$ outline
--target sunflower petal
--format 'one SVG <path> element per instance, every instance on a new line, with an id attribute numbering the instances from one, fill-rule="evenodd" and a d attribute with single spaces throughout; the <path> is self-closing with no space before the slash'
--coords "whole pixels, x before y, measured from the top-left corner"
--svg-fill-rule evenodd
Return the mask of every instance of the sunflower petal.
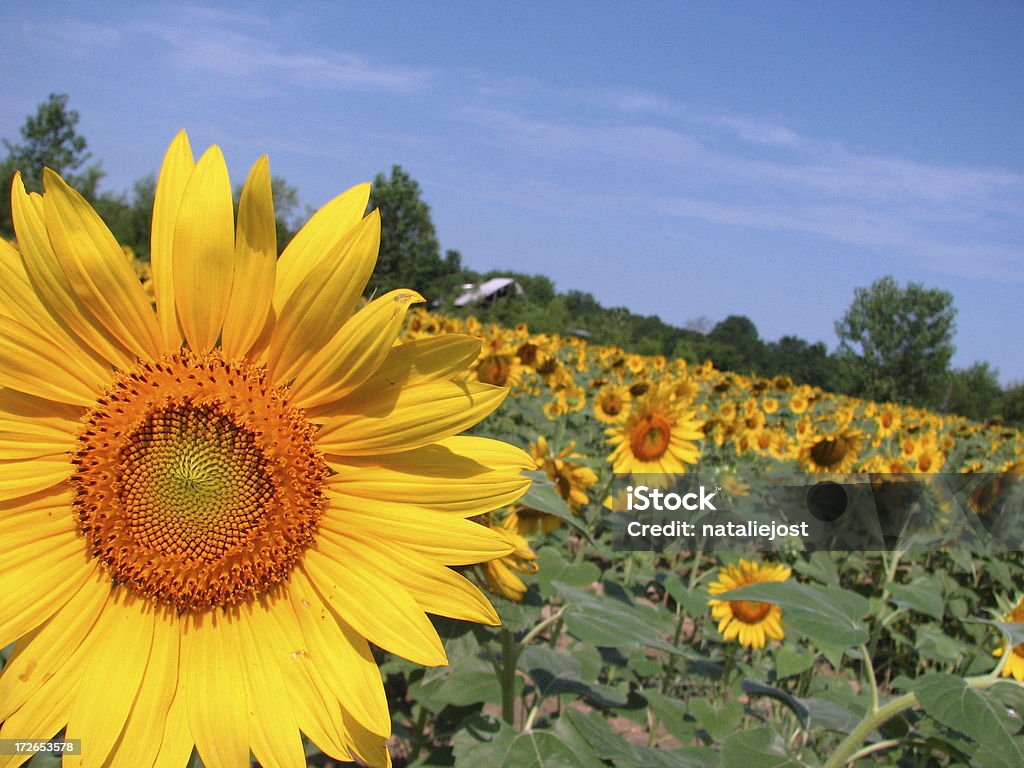
<path id="1" fill-rule="evenodd" d="M 180 347 L 182 340 L 175 303 L 172 257 L 175 225 L 180 204 L 188 181 L 195 167 L 193 155 L 185 131 L 181 131 L 170 144 L 163 160 L 156 188 L 153 209 L 151 237 L 151 269 L 159 323 L 166 349 L 172 352 Z"/>
<path id="2" fill-rule="evenodd" d="M 225 354 L 230 358 L 242 357 L 253 346 L 265 325 L 273 297 L 277 257 L 276 226 L 268 158 L 264 155 L 252 168 L 241 194 L 236 228 L 234 277 L 224 322 L 222 344 Z"/>
<path id="3" fill-rule="evenodd" d="M 87 201 L 57 174 L 47 168 L 43 175 L 45 193 L 43 199 L 46 228 L 55 253 L 72 289 L 81 301 L 121 344 L 141 359 L 153 360 L 162 353 L 163 344 L 154 313 L 137 276 L 114 237 Z"/>
<path id="4" fill-rule="evenodd" d="M 335 198 L 318 210 L 300 230 L 287 246 L 278 261 L 274 300 L 274 307 L 279 313 L 305 275 L 320 269 L 320 262 L 329 254 L 336 252 L 339 244 L 348 236 L 349 230 L 362 220 L 366 211 L 370 193 L 370 184 L 364 183 L 348 190 Z"/>
<path id="5" fill-rule="evenodd" d="M 326 453 L 342 456 L 365 456 L 415 449 L 456 434 L 476 424 L 498 407 L 507 395 L 508 390 L 476 382 L 437 381 L 403 389 L 391 403 L 391 393 L 382 392 L 376 397 L 369 396 L 361 401 L 359 411 L 326 419 L 317 439 L 319 447 Z"/>
<path id="6" fill-rule="evenodd" d="M 237 618 L 225 612 L 210 611 L 189 622 L 182 636 L 182 656 L 189 661 L 184 666 L 188 722 L 200 757 L 207 768 L 235 768 L 249 764 L 249 738 L 244 677 L 237 655 L 238 641 Z"/>
<path id="7" fill-rule="evenodd" d="M 443 647 L 435 629 L 407 591 L 390 577 L 365 559 L 358 547 L 321 543 L 321 549 L 309 549 L 301 566 L 323 600 L 342 620 L 375 645 L 409 660 L 427 666 L 438 666 L 447 663 Z M 353 600 L 352 595 L 360 595 L 359 600 Z"/>
<path id="8" fill-rule="evenodd" d="M 303 276 L 286 302 L 278 309 L 277 325 L 268 350 L 268 368 L 275 383 L 284 383 L 293 379 L 315 353 L 328 342 L 349 318 L 376 262 L 380 238 L 380 215 L 375 211 L 358 223 L 314 271 Z"/>
<path id="9" fill-rule="evenodd" d="M 417 292 L 406 290 L 394 290 L 375 300 L 345 323 L 337 334 L 301 370 L 290 389 L 292 397 L 297 406 L 306 408 L 334 401 L 354 390 L 371 376 L 384 360 L 393 346 L 394 340 L 404 321 L 409 305 L 424 300 Z"/>
<path id="10" fill-rule="evenodd" d="M 206 353 L 214 346 L 221 332 L 232 286 L 234 254 L 234 214 L 229 177 L 222 153 L 218 147 L 212 146 L 200 159 L 186 185 L 175 222 L 173 241 L 172 274 L 176 308 L 180 324 L 190 348 L 198 354 Z"/>
<path id="11" fill-rule="evenodd" d="M 391 721 L 380 673 L 365 640 L 345 624 L 339 622 L 317 593 L 301 568 L 292 573 L 289 589 L 292 604 L 312 662 L 320 671 L 335 696 L 344 703 L 346 710 L 369 730 L 385 738 L 391 734 Z"/>
<path id="12" fill-rule="evenodd" d="M 106 361 L 121 368 L 131 367 L 136 359 L 87 308 L 73 290 L 55 254 L 46 229 L 42 195 L 26 193 L 20 174 L 16 174 L 12 190 L 12 211 L 14 225 L 26 272 L 40 300 L 54 318 L 83 341 L 85 348 L 94 350 Z"/>
<path id="13" fill-rule="evenodd" d="M 64 755 L 64 768 L 80 768 L 85 757 L 94 764 L 102 764 L 116 744 L 138 694 L 153 643 L 154 609 L 148 602 L 130 596 L 123 600 L 110 600 L 90 634 L 89 662 L 84 666 L 80 686 L 69 716 L 67 731 L 67 739 L 83 739 L 88 744 L 89 754 Z"/>

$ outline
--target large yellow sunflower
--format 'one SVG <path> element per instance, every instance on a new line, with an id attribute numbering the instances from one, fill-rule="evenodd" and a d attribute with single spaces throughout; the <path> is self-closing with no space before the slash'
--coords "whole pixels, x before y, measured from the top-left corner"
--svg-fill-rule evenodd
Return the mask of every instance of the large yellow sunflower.
<path id="1" fill-rule="evenodd" d="M 519 473 L 534 464 L 524 452 L 494 440 L 455 436 L 498 407 L 506 391 L 468 379 L 480 343 L 470 337 L 446 336 L 394 345 L 414 291 L 392 291 L 354 312 L 376 262 L 381 222 L 376 211 L 364 217 L 370 185 L 356 187 L 325 205 L 277 258 L 269 166 L 262 157 L 244 185 L 235 222 L 229 178 L 220 150 L 213 146 L 196 164 L 184 132 L 172 142 L 161 169 L 153 214 L 152 261 L 155 310 L 120 248 L 92 208 L 54 172 L 44 173 L 44 194 L 27 194 L 19 177 L 11 194 L 18 249 L 0 241 L 0 647 L 16 644 L 0 680 L 0 738 L 81 738 L 90 764 L 118 766 L 185 766 L 194 745 L 207 768 L 249 766 L 250 752 L 265 766 L 305 766 L 301 732 L 334 758 L 387 766 L 390 718 L 370 643 L 424 665 L 446 664 L 445 651 L 426 613 L 495 624 L 498 618 L 483 593 L 451 568 L 509 555 L 515 544 L 467 518 L 515 501 L 529 484 Z M 0 766 L 16 766 L 27 756 L 5 756 Z"/>
<path id="2" fill-rule="evenodd" d="M 767 639 L 780 640 L 784 638 L 781 609 L 775 604 L 760 601 L 738 600 L 720 600 L 712 598 L 708 602 L 713 618 L 719 621 L 718 630 L 726 641 L 737 640 L 743 647 L 763 649 Z M 727 565 L 719 570 L 718 580 L 709 584 L 709 594 L 716 595 L 748 585 L 771 581 L 778 582 L 786 581 L 791 576 L 791 569 L 781 565 L 765 565 L 746 559 L 740 559 L 738 563 Z"/>

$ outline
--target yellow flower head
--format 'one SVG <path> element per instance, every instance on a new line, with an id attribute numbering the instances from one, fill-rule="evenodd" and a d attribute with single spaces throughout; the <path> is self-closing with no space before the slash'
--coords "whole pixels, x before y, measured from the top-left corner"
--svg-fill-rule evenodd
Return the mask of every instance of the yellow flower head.
<path id="1" fill-rule="evenodd" d="M 44 194 L 29 194 L 16 176 L 11 201 L 18 248 L 0 241 L 0 456 L 6 465 L 0 498 L 0 648 L 15 642 L 15 651 L 0 677 L 0 737 L 82 738 L 95 764 L 185 766 L 194 745 L 207 765 L 248 766 L 250 751 L 265 765 L 305 765 L 301 732 L 336 759 L 386 766 L 390 718 L 371 644 L 426 665 L 446 664 L 444 648 L 426 613 L 494 624 L 499 618 L 480 590 L 451 568 L 507 556 L 517 545 L 466 518 L 515 502 L 529 484 L 519 473 L 534 466 L 528 455 L 499 441 L 456 436 L 497 408 L 507 391 L 467 378 L 480 342 L 462 335 L 394 343 L 409 307 L 423 299 L 412 290 L 392 290 L 355 312 L 376 262 L 380 233 L 379 213 L 365 215 L 370 185 L 355 186 L 318 211 L 278 258 L 268 162 L 257 160 L 242 190 L 236 221 L 229 178 L 221 151 L 213 146 L 196 163 L 184 132 L 171 143 L 157 184 L 152 229 L 152 301 L 110 232 L 86 201 L 51 170 L 43 175 Z"/>
<path id="2" fill-rule="evenodd" d="M 760 601 L 738 600 L 727 601 L 711 598 L 708 602 L 713 618 L 719 620 L 718 629 L 726 641 L 736 640 L 746 648 L 765 648 L 766 639 L 780 640 L 784 638 L 781 609 L 777 605 Z M 785 566 L 760 564 L 750 560 L 740 559 L 738 563 L 728 565 L 719 570 L 718 579 L 709 585 L 710 595 L 718 595 L 731 590 L 757 583 L 786 581 L 791 576 L 791 569 Z"/>
<path id="3" fill-rule="evenodd" d="M 688 464 L 696 464 L 700 455 L 700 449 L 696 441 L 703 439 L 702 423 L 691 410 L 686 410 L 686 404 L 672 399 L 671 393 L 654 386 L 641 398 L 633 400 L 629 414 L 618 426 L 605 430 L 613 449 L 609 458 L 615 473 L 674 475 L 684 473 Z"/>
<path id="4" fill-rule="evenodd" d="M 1024 682 L 1024 643 L 1015 646 L 1011 649 L 1010 654 L 1003 667 L 1001 673 L 1005 677 L 1011 677 L 1020 682 Z M 1006 622 L 1024 622 L 1024 597 L 1002 619 Z M 1006 643 L 992 653 L 995 657 L 1001 657 L 1006 651 Z"/>

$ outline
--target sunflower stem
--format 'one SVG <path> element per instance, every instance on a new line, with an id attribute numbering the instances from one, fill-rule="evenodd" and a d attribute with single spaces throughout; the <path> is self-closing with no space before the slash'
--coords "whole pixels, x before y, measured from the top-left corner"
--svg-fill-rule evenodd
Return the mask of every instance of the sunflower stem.
<path id="1" fill-rule="evenodd" d="M 878 727 L 893 717 L 918 705 L 918 701 L 914 692 L 909 692 L 890 701 L 873 712 L 868 713 L 840 744 L 824 764 L 822 768 L 840 768 L 851 762 L 858 753 L 858 749 L 868 736 Z M 993 673 L 964 679 L 965 684 L 972 689 L 985 690 L 1000 681 L 997 668 Z"/>
<path id="2" fill-rule="evenodd" d="M 863 669 L 869 685 L 871 694 L 871 713 L 877 712 L 879 708 L 879 694 L 876 676 L 872 659 L 868 651 L 866 644 L 861 644 L 860 649 L 862 657 Z"/>
<path id="3" fill-rule="evenodd" d="M 516 665 L 518 657 L 518 650 L 511 632 L 506 629 L 501 629 L 500 636 L 502 651 L 502 673 L 501 677 L 502 701 L 502 719 L 508 724 L 514 726 L 515 712 L 515 697 Z"/>

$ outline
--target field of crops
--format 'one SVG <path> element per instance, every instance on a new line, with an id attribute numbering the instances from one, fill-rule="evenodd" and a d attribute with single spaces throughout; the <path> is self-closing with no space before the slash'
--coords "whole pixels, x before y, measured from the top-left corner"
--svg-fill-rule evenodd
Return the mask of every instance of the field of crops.
<path id="1" fill-rule="evenodd" d="M 444 333 L 469 334 L 484 340 L 472 377 L 511 389 L 508 400 L 474 431 L 527 448 L 537 462 L 534 487 L 519 502 L 480 521 L 501 528 L 519 544 L 515 554 L 475 571 L 490 590 L 503 625 L 488 627 L 438 619 L 450 665 L 427 670 L 391 656 L 382 665 L 396 727 L 390 746 L 397 765 L 642 766 L 749 768 L 753 766 L 1024 766 L 1024 640 L 1021 553 L 977 546 L 885 551 L 741 553 L 670 548 L 661 553 L 614 551 L 610 521 L 614 473 L 701 473 L 730 499 L 749 495 L 751 479 L 778 473 L 872 473 L 888 478 L 940 473 L 995 478 L 996 491 L 1020 507 L 1016 476 L 1024 466 L 1024 440 L 1018 431 L 894 405 L 865 402 L 796 385 L 784 377 L 767 380 L 716 370 L 706 363 L 634 355 L 572 337 L 531 334 L 527 328 L 505 329 L 421 312 L 410 315 L 404 340 Z M 990 511 L 993 481 L 969 494 L 969 509 L 981 518 Z M 942 504 L 933 513 L 936 532 L 948 524 Z M 744 600 L 715 597 L 747 584 Z"/>

